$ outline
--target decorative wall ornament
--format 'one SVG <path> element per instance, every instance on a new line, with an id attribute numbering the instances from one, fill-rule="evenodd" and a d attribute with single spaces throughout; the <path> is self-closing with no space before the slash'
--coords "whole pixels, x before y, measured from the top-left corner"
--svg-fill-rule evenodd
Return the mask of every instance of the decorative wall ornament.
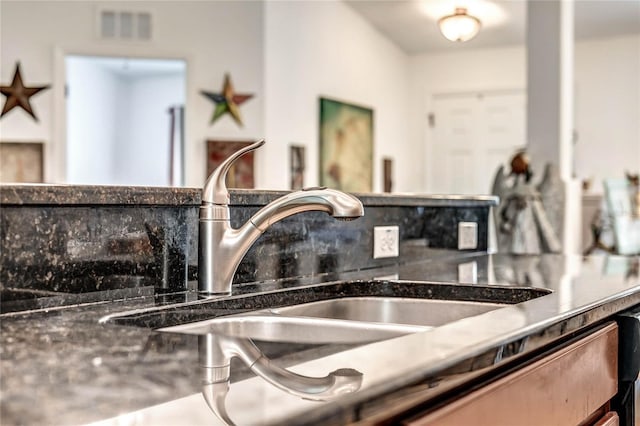
<path id="1" fill-rule="evenodd" d="M 388 193 L 392 192 L 393 182 L 393 160 L 390 158 L 383 158 L 383 192 Z"/>
<path id="2" fill-rule="evenodd" d="M 254 96 L 253 94 L 239 94 L 235 93 L 229 74 L 225 73 L 223 88 L 221 93 L 215 93 L 202 90 L 200 93 L 215 103 L 215 108 L 210 122 L 210 126 L 226 113 L 229 113 L 237 124 L 242 127 L 243 123 L 240 115 L 239 106 Z"/>
<path id="3" fill-rule="evenodd" d="M 320 185 L 351 192 L 372 192 L 373 161 L 373 109 L 324 98 L 320 98 Z"/>
<path id="4" fill-rule="evenodd" d="M 0 182 L 7 183 L 43 183 L 43 144 L 39 142 L 2 142 L 0 145 Z"/>
<path id="5" fill-rule="evenodd" d="M 237 188 L 250 189 L 254 188 L 254 152 L 248 152 L 236 160 L 228 171 L 226 182 L 229 188 Z M 242 148 L 254 143 L 254 141 L 234 141 L 207 140 L 207 177 L 227 158 Z"/>
<path id="6" fill-rule="evenodd" d="M 305 154 L 305 146 L 290 145 L 290 162 L 291 184 L 291 190 L 298 190 L 304 188 L 304 175 L 306 163 Z"/>
<path id="7" fill-rule="evenodd" d="M 7 86 L 0 86 L 0 92 L 7 97 L 6 98 L 0 117 L 2 117 L 14 108 L 19 107 L 26 111 L 36 122 L 38 120 L 30 104 L 30 98 L 36 94 L 51 87 L 49 85 L 34 87 L 25 87 L 21 75 L 20 62 L 17 62 L 11 85 Z"/>

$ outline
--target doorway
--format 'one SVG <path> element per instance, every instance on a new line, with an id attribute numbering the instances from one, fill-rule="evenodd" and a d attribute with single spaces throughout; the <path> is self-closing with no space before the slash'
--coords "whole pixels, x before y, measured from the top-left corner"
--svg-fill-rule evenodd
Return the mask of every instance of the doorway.
<path id="1" fill-rule="evenodd" d="M 493 91 L 459 94 L 433 95 L 432 112 L 429 118 L 429 127 L 433 138 L 431 166 L 431 190 L 436 193 L 453 194 L 490 194 L 496 171 L 501 164 L 508 164 L 513 154 L 526 146 L 526 94 L 520 90 L 511 91 Z"/>
<path id="2" fill-rule="evenodd" d="M 66 182 L 73 184 L 164 186 L 182 186 L 184 182 L 183 158 L 184 146 L 184 111 L 186 84 L 186 64 L 185 60 L 87 56 L 81 55 L 65 55 L 66 81 Z"/>

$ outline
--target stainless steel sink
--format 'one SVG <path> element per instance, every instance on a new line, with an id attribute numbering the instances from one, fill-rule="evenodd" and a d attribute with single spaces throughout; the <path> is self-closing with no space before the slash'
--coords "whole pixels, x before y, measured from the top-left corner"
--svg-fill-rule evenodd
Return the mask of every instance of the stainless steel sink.
<path id="1" fill-rule="evenodd" d="M 287 342 L 321 344 L 332 343 L 345 343 L 354 344 L 378 341 L 416 332 L 423 331 L 461 319 L 481 314 L 506 306 L 505 304 L 480 302 L 368 296 L 366 297 L 349 297 L 312 302 L 277 308 L 257 311 L 247 314 L 233 315 L 159 329 L 163 331 L 202 335 L 213 334 L 275 342 Z"/>
<path id="2" fill-rule="evenodd" d="M 187 324 L 159 329 L 163 331 L 202 335 L 213 334 L 235 337 L 255 339 L 260 341 L 306 343 L 314 344 L 339 343 L 353 344 L 379 341 L 430 328 L 416 325 L 389 324 L 337 319 L 300 317 L 274 315 L 266 313 L 234 315 Z"/>
<path id="3" fill-rule="evenodd" d="M 326 300 L 273 309 L 272 312 L 284 315 L 335 319 L 375 323 L 385 323 L 436 327 L 460 319 L 481 314 L 506 306 L 506 304 L 466 301 L 441 300 L 389 297 L 345 297 L 345 298 Z"/>
<path id="4" fill-rule="evenodd" d="M 146 327 L 167 331 L 201 335 L 209 333 L 274 342 L 331 343 L 376 341 L 441 326 L 461 319 L 471 317 L 548 294 L 549 290 L 520 287 L 468 285 L 425 282 L 370 280 L 372 281 L 339 281 L 225 298 L 214 299 L 163 307 L 162 306 L 110 315 L 101 319 L 101 322 Z"/>

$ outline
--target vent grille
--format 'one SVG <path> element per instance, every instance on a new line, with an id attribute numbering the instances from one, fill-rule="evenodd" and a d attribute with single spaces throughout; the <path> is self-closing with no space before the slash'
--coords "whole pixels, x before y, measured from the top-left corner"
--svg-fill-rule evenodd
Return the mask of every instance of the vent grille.
<path id="1" fill-rule="evenodd" d="M 150 13 L 146 12 L 123 11 L 107 10 L 101 10 L 99 18 L 99 37 L 105 39 L 129 40 L 144 41 L 151 40 L 152 36 L 152 18 Z"/>

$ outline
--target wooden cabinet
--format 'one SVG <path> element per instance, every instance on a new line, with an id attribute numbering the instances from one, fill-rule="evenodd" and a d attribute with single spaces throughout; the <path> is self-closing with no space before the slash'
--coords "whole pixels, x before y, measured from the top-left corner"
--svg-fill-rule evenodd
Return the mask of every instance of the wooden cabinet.
<path id="1" fill-rule="evenodd" d="M 609 412 L 606 414 L 595 423 L 594 422 L 594 426 L 618 426 L 619 424 L 619 418 L 616 412 Z"/>
<path id="2" fill-rule="evenodd" d="M 405 421 L 405 425 L 417 426 L 434 425 L 443 426 L 480 425 L 517 425 L 521 426 L 594 424 L 611 426 L 617 424 L 617 415 L 607 413 L 609 400 L 617 393 L 618 328 L 616 324 L 612 322 L 576 342 L 483 387 L 435 411 L 417 416 Z"/>

